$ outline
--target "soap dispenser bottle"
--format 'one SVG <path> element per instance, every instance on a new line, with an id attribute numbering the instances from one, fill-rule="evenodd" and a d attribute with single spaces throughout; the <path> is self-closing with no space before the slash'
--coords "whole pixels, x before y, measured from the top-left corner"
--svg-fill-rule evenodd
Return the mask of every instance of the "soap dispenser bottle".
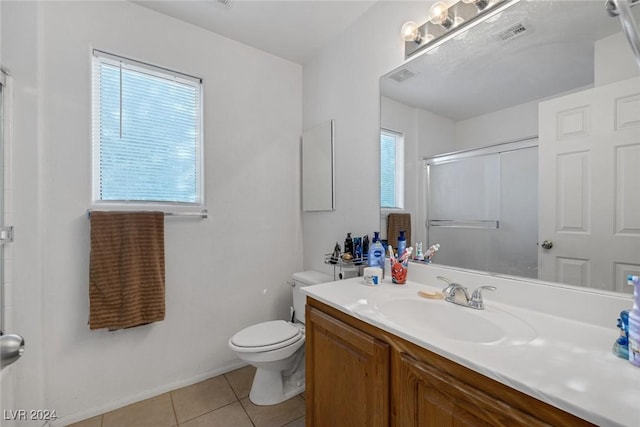
<path id="1" fill-rule="evenodd" d="M 402 230 L 399 232 L 400 234 L 397 240 L 398 247 L 397 250 L 397 258 L 400 259 L 406 250 L 406 241 L 405 232 L 406 231 Z"/>
<path id="2" fill-rule="evenodd" d="M 640 367 L 640 276 L 629 275 L 627 281 L 628 285 L 634 286 L 634 302 L 632 310 L 629 311 L 628 323 L 628 354 L 629 362 L 634 365 Z"/>

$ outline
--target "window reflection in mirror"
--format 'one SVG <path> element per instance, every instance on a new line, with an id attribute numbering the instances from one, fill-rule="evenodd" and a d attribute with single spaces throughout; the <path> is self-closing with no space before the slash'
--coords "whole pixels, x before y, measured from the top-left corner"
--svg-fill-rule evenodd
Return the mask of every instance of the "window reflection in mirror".
<path id="1" fill-rule="evenodd" d="M 384 209 L 403 209 L 404 205 L 404 134 L 384 129 L 381 131 L 380 146 L 380 206 Z"/>

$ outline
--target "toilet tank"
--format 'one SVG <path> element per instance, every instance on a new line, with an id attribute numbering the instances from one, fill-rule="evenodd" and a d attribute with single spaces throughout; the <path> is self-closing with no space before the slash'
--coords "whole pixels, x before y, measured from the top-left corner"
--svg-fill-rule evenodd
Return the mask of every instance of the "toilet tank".
<path id="1" fill-rule="evenodd" d="M 292 277 L 293 281 L 293 304 L 295 315 L 295 320 L 301 323 L 305 323 L 305 313 L 306 295 L 300 291 L 301 287 L 334 281 L 334 279 L 332 275 L 310 270 L 311 271 L 306 271 L 294 273 Z"/>

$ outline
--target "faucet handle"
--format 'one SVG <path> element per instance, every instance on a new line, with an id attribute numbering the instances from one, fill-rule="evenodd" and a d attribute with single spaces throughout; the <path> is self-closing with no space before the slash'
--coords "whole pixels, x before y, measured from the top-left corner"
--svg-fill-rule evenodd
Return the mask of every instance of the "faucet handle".
<path id="1" fill-rule="evenodd" d="M 484 305 L 482 295 L 482 290 L 484 289 L 493 291 L 497 290 L 495 286 L 480 286 L 473 291 L 469 304 L 472 308 L 479 309 L 484 309 Z"/>
<path id="2" fill-rule="evenodd" d="M 452 281 L 446 277 L 442 276 L 437 276 L 437 280 L 438 279 L 442 280 L 447 283 L 447 286 L 443 289 L 443 293 L 447 294 L 451 291 L 452 291 L 457 287 L 461 286 L 460 284 Z"/>
<path id="3" fill-rule="evenodd" d="M 449 297 L 451 293 L 455 293 L 455 289 L 459 286 L 462 286 L 457 283 L 453 282 L 449 279 L 443 276 L 437 276 L 437 279 L 444 280 L 447 284 L 447 285 L 442 291 L 445 296 L 445 297 Z"/>
<path id="4" fill-rule="evenodd" d="M 438 279 L 445 281 L 448 285 L 451 285 L 453 282 L 449 279 L 447 277 L 441 276 L 437 276 L 437 280 Z"/>

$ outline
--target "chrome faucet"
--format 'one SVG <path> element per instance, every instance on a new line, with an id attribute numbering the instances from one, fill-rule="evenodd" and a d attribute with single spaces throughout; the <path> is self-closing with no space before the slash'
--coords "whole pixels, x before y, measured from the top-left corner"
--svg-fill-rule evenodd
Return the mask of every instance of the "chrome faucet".
<path id="1" fill-rule="evenodd" d="M 481 310 L 485 309 L 482 297 L 482 289 L 493 290 L 497 289 L 493 286 L 481 286 L 474 290 L 470 297 L 467 288 L 458 283 L 451 282 L 450 280 L 442 276 L 437 276 L 437 278 L 445 281 L 448 285 L 443 291 L 445 301 L 466 307 Z"/>
<path id="2" fill-rule="evenodd" d="M 469 302 L 468 306 L 475 309 L 484 310 L 484 304 L 481 291 L 484 289 L 494 291 L 497 289 L 493 286 L 480 286 L 473 291 L 471 298 Z"/>

